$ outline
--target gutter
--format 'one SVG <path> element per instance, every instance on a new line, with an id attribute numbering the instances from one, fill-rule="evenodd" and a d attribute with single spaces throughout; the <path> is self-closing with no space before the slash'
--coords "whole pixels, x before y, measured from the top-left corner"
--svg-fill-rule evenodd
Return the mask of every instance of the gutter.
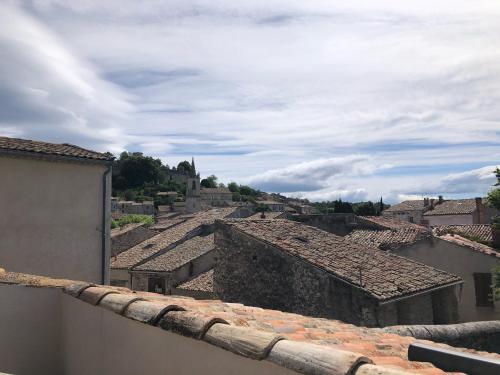
<path id="1" fill-rule="evenodd" d="M 379 302 L 379 305 L 385 305 L 391 303 L 396 302 L 407 299 L 417 296 L 425 294 L 431 293 L 438 290 L 447 288 L 451 286 L 462 285 L 465 281 L 461 280 L 442 285 L 428 289 L 427 289 L 403 296 L 394 298 Z"/>
<path id="2" fill-rule="evenodd" d="M 103 186 L 102 195 L 102 219 L 101 242 L 101 284 L 105 286 L 106 264 L 106 236 L 107 232 L 106 219 L 106 207 L 107 189 L 108 191 L 107 182 L 107 177 L 112 169 L 112 164 L 108 163 L 106 169 L 103 174 L 102 181 L 102 188 Z"/>

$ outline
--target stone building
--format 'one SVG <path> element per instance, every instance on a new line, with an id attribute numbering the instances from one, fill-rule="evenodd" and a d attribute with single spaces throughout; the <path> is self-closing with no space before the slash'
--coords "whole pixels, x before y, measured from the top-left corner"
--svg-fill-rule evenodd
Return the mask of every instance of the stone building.
<path id="1" fill-rule="evenodd" d="M 225 301 L 236 302 L 308 315 L 336 319 L 355 324 L 369 326 L 382 326 L 402 324 L 443 324 L 456 322 L 458 318 L 458 294 L 462 279 L 457 276 L 405 258 L 381 251 L 374 247 L 364 246 L 327 232 L 292 221 L 275 219 L 271 220 L 233 220 L 217 221 L 215 234 L 216 254 L 213 281 L 215 295 Z"/>
<path id="2" fill-rule="evenodd" d="M 184 282 L 211 269 L 214 262 L 214 235 L 211 234 L 203 236 L 197 236 L 187 240 L 167 252 L 157 256 L 148 261 L 133 268 L 131 272 L 133 289 L 164 294 L 170 294 L 172 287 Z"/>
<path id="3" fill-rule="evenodd" d="M 202 188 L 200 192 L 202 203 L 210 206 L 217 207 L 221 207 L 228 206 L 232 204 L 232 192 L 228 188 L 224 187 L 219 187 L 215 188 Z"/>
<path id="4" fill-rule="evenodd" d="M 500 254 L 492 246 L 492 228 L 488 225 L 453 225 L 437 227 L 431 232 L 425 228 L 408 223 L 402 225 L 397 221 L 391 228 L 375 229 L 355 229 L 344 238 L 366 246 L 374 246 L 385 251 L 390 251 L 396 254 L 454 274 L 460 276 L 464 281 L 458 302 L 459 320 L 464 322 L 500 319 L 500 304 L 492 298 L 493 292 L 492 286 L 493 282 L 492 269 L 499 264 Z"/>
<path id="5" fill-rule="evenodd" d="M 227 217 L 239 217 L 239 210 L 236 208 L 218 208 L 179 216 L 164 222 L 161 229 L 156 226 L 152 227 L 163 230 L 154 236 L 118 254 L 112 258 L 111 265 L 111 284 L 115 286 L 122 286 L 142 290 L 144 289 L 144 282 L 139 280 L 144 279 L 145 269 L 140 270 L 141 276 L 133 277 L 135 270 L 139 267 L 151 261 L 150 265 L 156 264 L 154 259 L 172 251 L 183 243 L 192 239 L 198 236 L 205 236 L 213 233 L 215 220 Z M 204 265 L 192 269 L 194 272 L 193 276 L 206 270 Z M 161 262 L 174 258 L 165 257 L 160 258 Z M 200 263 L 204 263 L 207 257 L 200 259 Z M 183 254 L 192 254 L 187 249 Z M 163 271 L 159 270 L 158 272 L 170 273 L 172 271 Z M 165 287 L 165 293 L 170 292 Z M 188 243 L 194 245 L 196 241 Z M 170 285 L 166 281 L 164 285 Z M 167 274 L 166 278 L 171 278 Z M 152 279 L 156 278 L 153 274 Z M 152 272 L 154 275 L 157 271 Z"/>
<path id="6" fill-rule="evenodd" d="M 112 156 L 88 150 L 69 144 L 57 144 L 28 140 L 0 137 L 0 169 L 1 173 L 0 194 L 2 205 L 0 220 L 0 266 L 16 271 L 63 278 L 72 277 L 91 282 L 104 283 L 109 282 L 111 170 Z"/>
<path id="7" fill-rule="evenodd" d="M 426 211 L 430 209 L 432 204 L 434 204 L 434 199 L 431 200 L 427 198 L 421 200 L 410 200 L 404 201 L 392 206 L 389 208 L 382 211 L 382 215 L 385 217 L 390 217 L 398 220 L 402 220 L 407 221 L 412 223 L 421 224 L 423 220 L 423 215 Z"/>
<path id="8" fill-rule="evenodd" d="M 131 201 L 119 201 L 117 198 L 113 197 L 111 201 L 111 212 L 121 214 L 127 215 L 131 214 L 146 215 L 154 215 L 155 213 L 154 205 L 152 201 L 137 202 Z"/>
<path id="9" fill-rule="evenodd" d="M 432 227 L 442 225 L 456 225 L 479 224 L 490 224 L 493 217 L 500 213 L 496 210 L 487 206 L 486 199 L 478 197 L 473 199 L 443 200 L 432 208 L 424 213 L 423 217 L 428 226 Z"/>
<path id="10" fill-rule="evenodd" d="M 271 200 L 260 200 L 256 202 L 259 205 L 264 205 L 269 207 L 271 211 L 278 212 L 284 212 L 285 210 L 285 203 L 280 202 Z"/>

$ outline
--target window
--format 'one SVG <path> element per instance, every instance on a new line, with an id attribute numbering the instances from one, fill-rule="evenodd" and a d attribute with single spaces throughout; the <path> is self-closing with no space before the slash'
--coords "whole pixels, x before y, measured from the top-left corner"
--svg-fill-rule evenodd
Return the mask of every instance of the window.
<path id="1" fill-rule="evenodd" d="M 148 292 L 152 292 L 162 294 L 166 293 L 165 292 L 165 279 L 161 278 L 149 278 L 148 281 Z"/>
<path id="2" fill-rule="evenodd" d="M 413 223 L 414 221 L 414 219 L 411 215 L 409 218 L 409 222 Z"/>
<path id="3" fill-rule="evenodd" d="M 492 277 L 490 273 L 474 273 L 473 275 L 474 279 L 474 283 L 476 299 L 476 306 L 485 307 L 493 307 L 492 284 Z"/>
<path id="4" fill-rule="evenodd" d="M 192 183 L 192 190 L 196 190 L 196 181 L 193 180 Z"/>

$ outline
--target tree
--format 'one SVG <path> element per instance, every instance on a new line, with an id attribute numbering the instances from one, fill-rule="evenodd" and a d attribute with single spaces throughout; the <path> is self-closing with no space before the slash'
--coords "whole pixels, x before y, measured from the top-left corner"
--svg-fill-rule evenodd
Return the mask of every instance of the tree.
<path id="1" fill-rule="evenodd" d="M 212 176 L 208 176 L 206 179 L 202 179 L 200 183 L 202 187 L 207 188 L 216 188 L 217 186 L 217 182 L 218 178 L 214 175 L 210 175 Z"/>
<path id="2" fill-rule="evenodd" d="M 227 187 L 228 187 L 229 190 L 234 193 L 239 193 L 239 188 L 237 183 L 235 182 L 230 182 Z"/>
<path id="3" fill-rule="evenodd" d="M 192 164 L 187 161 L 183 161 L 178 164 L 177 169 L 178 171 L 182 171 L 186 172 L 191 175 L 195 174 L 194 173 L 193 167 Z"/>
<path id="4" fill-rule="evenodd" d="M 498 210 L 500 210 L 500 188 L 496 188 L 489 192 L 487 196 L 487 200 L 489 205 L 497 209 Z M 500 186 L 500 168 L 497 167 L 494 172 L 498 181 L 492 186 Z M 495 221 L 498 221 L 498 217 L 497 217 Z"/>
<path id="5" fill-rule="evenodd" d="M 364 202 L 356 206 L 356 208 L 354 211 L 356 215 L 363 216 L 373 216 L 377 215 L 377 211 L 375 208 L 374 204 L 370 201 L 366 202 Z"/>
<path id="6" fill-rule="evenodd" d="M 119 160 L 116 162 L 116 166 L 118 173 L 114 175 L 113 187 L 116 189 L 121 190 L 131 189 L 140 187 L 147 183 L 160 183 L 161 169 L 162 164 L 160 159 L 154 159 L 151 157 L 146 157 L 141 153 L 131 153 L 123 152 L 120 156 Z"/>

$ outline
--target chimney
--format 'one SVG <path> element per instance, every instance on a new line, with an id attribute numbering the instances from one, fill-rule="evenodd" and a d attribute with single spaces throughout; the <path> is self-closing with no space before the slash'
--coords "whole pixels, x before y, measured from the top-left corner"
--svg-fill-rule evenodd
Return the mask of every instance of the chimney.
<path id="1" fill-rule="evenodd" d="M 440 204 L 444 202 L 443 196 L 441 195 L 439 195 L 438 200 L 438 204 Z"/>
<path id="2" fill-rule="evenodd" d="M 424 207 L 430 206 L 429 205 L 429 198 L 424 198 Z"/>
<path id="3" fill-rule="evenodd" d="M 260 217 L 261 218 L 263 219 L 266 218 L 265 213 L 266 212 L 262 211 Z"/>
<path id="4" fill-rule="evenodd" d="M 430 210 L 433 210 L 434 208 L 434 203 L 435 199 L 433 198 L 431 198 L 430 201 Z"/>
<path id="5" fill-rule="evenodd" d="M 484 223 L 484 208 L 482 202 L 482 198 L 480 197 L 476 197 L 475 200 L 476 209 L 477 213 L 477 222 L 474 223 L 476 224 L 480 224 Z"/>

